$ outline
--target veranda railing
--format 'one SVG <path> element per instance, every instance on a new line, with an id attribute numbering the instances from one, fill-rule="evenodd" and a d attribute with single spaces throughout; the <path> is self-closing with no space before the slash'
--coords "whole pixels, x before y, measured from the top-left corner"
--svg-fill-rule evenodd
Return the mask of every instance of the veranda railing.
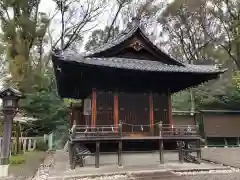
<path id="1" fill-rule="evenodd" d="M 151 125 L 138 125 L 123 123 L 121 123 L 116 126 L 112 125 L 99 125 L 95 126 L 77 125 L 73 125 L 72 129 L 70 131 L 70 136 L 71 138 L 86 137 L 90 138 L 93 137 L 121 137 L 128 136 L 130 132 L 131 133 L 139 133 L 143 132 L 145 137 L 146 136 L 150 136 L 171 137 L 187 137 L 185 136 L 192 137 L 196 137 L 200 136 L 199 129 L 197 125 L 180 125 L 164 124 L 158 123 Z M 125 126 L 129 126 L 128 130 L 131 129 L 130 131 L 124 131 L 123 125 Z M 148 127 L 149 133 L 145 133 L 147 132 L 142 130 L 147 127 Z M 134 131 L 134 127 L 138 127 L 138 131 Z"/>

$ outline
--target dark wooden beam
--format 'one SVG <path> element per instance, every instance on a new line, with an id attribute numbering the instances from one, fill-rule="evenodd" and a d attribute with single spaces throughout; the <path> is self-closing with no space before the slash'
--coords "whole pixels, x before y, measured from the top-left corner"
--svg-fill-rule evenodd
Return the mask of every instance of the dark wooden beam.
<path id="1" fill-rule="evenodd" d="M 168 95 L 168 118 L 169 124 L 173 124 L 172 113 L 172 103 L 171 94 L 169 90 Z"/>
<path id="2" fill-rule="evenodd" d="M 119 93 L 115 92 L 114 97 L 114 125 L 116 129 L 118 129 L 119 119 L 119 113 L 118 98 L 118 94 Z"/>
<path id="3" fill-rule="evenodd" d="M 94 87 L 92 90 L 92 111 L 91 122 L 91 126 L 94 127 L 96 126 L 96 117 L 97 115 L 96 112 L 97 114 L 96 107 L 97 109 L 96 104 L 96 90 Z"/>
<path id="4" fill-rule="evenodd" d="M 151 92 L 149 95 L 149 117 L 150 123 L 149 121 L 150 125 L 150 131 L 152 135 L 153 133 L 154 127 L 153 123 L 154 125 L 154 119 L 153 104 L 153 97 Z"/>

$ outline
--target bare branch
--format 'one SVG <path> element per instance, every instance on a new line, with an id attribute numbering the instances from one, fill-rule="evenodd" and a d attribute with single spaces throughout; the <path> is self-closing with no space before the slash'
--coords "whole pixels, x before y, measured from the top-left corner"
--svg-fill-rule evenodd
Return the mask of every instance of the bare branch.
<path id="1" fill-rule="evenodd" d="M 120 12 L 124 5 L 127 0 L 124 0 L 119 2 L 117 11 L 114 17 L 110 26 L 105 40 L 104 39 L 104 43 L 107 43 L 109 41 L 112 29 L 115 22 Z"/>

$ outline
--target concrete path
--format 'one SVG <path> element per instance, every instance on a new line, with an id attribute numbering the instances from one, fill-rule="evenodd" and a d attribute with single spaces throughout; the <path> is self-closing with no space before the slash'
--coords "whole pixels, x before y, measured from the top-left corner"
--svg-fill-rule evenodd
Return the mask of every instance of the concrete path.
<path id="1" fill-rule="evenodd" d="M 202 157 L 207 160 L 221 164 L 238 168 L 240 168 L 240 147 L 238 148 L 206 148 L 202 149 Z"/>

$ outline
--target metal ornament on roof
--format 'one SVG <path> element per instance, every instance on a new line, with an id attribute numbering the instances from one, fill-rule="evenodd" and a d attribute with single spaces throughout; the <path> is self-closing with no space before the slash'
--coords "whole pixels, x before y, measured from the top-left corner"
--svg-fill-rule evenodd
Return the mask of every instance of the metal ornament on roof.
<path id="1" fill-rule="evenodd" d="M 144 44 L 143 46 L 142 42 L 138 41 L 136 41 L 130 45 L 131 47 L 137 51 L 139 51 L 144 48 Z"/>

